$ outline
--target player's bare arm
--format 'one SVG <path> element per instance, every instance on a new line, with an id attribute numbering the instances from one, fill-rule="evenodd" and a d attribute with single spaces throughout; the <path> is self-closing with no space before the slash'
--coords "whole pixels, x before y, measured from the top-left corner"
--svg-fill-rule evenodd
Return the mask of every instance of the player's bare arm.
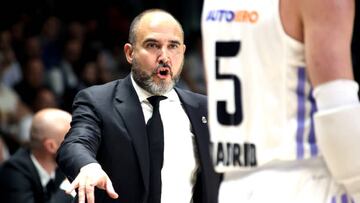
<path id="1" fill-rule="evenodd" d="M 337 79 L 353 79 L 351 59 L 351 52 L 350 47 L 353 29 L 354 15 L 354 0 L 325 0 L 304 0 L 300 1 L 284 0 L 280 0 L 280 13 L 283 26 L 288 35 L 297 40 L 305 44 L 305 49 L 307 69 L 313 86 Z"/>
<path id="2" fill-rule="evenodd" d="M 354 0 L 325 0 L 304 0 L 299 2 L 300 13 L 303 26 L 303 33 L 305 45 L 305 56 L 308 70 L 311 82 L 315 87 L 320 84 L 337 79 L 353 79 L 351 56 L 351 46 L 350 46 L 352 37 L 355 8 Z"/>
<path id="3" fill-rule="evenodd" d="M 358 175 L 360 171 L 360 163 L 355 154 L 360 153 L 355 144 L 360 142 L 360 129 L 356 123 L 360 120 L 360 109 L 359 100 L 357 95 L 358 89 L 358 85 L 353 79 L 351 56 L 351 46 L 355 9 L 355 0 L 329 0 L 325 1 L 321 0 L 308 0 L 298 1 L 294 4 L 288 0 L 282 0 L 281 8 L 288 8 L 283 10 L 282 17 L 285 29 L 293 37 L 304 43 L 305 47 L 305 55 L 307 71 L 314 89 L 314 95 L 318 107 L 318 111 L 315 115 L 315 122 L 316 138 L 325 160 L 331 173 L 337 182 L 345 186 L 346 190 L 352 197 L 355 202 L 360 199 L 360 176 Z M 289 12 L 294 12 L 298 15 L 292 18 L 287 18 Z"/>

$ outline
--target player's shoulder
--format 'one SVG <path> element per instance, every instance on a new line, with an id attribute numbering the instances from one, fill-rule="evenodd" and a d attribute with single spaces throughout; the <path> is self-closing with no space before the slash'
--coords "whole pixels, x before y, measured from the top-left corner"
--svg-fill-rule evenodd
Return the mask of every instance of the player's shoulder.
<path id="1" fill-rule="evenodd" d="M 307 18 L 308 16 L 306 15 L 313 16 L 313 15 L 310 14 L 316 14 L 315 16 L 326 15 L 323 17 L 328 18 L 339 18 L 338 14 L 339 15 L 348 14 L 354 11 L 355 7 L 355 0 L 340 0 L 342 1 L 334 0 L 328 0 L 325 2 L 322 0 L 301 0 L 303 1 L 298 1 L 298 6 L 303 17 L 303 18 Z M 283 1 L 291 1 L 289 0 L 280 0 Z M 328 15 L 331 14 L 333 15 Z"/>

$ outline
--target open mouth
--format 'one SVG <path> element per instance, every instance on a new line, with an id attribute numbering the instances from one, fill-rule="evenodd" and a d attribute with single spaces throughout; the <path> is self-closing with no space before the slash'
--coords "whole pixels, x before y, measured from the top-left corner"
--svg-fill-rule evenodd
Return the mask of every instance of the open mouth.
<path id="1" fill-rule="evenodd" d="M 167 77 L 169 74 L 170 76 L 170 69 L 167 67 L 162 67 L 157 69 L 157 73 L 158 77 L 162 78 L 163 79 Z"/>

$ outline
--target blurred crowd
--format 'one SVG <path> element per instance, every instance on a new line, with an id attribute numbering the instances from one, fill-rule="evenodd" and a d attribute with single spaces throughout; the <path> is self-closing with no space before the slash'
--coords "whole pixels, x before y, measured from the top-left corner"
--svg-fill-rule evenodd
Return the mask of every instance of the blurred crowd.
<path id="1" fill-rule="evenodd" d="M 0 32 L 0 95 L 1 100 L 0 105 L 0 117 L 2 134 L 6 134 L 15 139 L 15 142 L 21 144 L 26 142 L 29 137 L 29 129 L 32 114 L 45 107 L 58 107 L 70 112 L 72 100 L 75 94 L 81 89 L 92 85 L 101 84 L 123 76 L 129 71 L 128 66 L 124 63 L 121 51 L 120 46 L 106 47 L 102 44 L 100 36 L 97 36 L 96 30 L 96 22 L 87 22 L 86 24 L 78 21 L 72 21 L 65 25 L 59 18 L 50 15 L 43 23 L 40 30 L 29 34 L 25 31 L 32 25 L 27 23 L 26 18 L 22 18 L 8 29 L 4 30 Z"/>

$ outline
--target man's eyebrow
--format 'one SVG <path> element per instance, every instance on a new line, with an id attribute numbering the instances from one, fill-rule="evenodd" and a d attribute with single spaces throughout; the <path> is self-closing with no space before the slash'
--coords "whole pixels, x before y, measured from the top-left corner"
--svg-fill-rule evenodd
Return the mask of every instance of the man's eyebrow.
<path id="1" fill-rule="evenodd" d="M 180 45 L 182 43 L 180 41 L 176 40 L 170 40 L 168 41 L 172 44 L 175 44 Z"/>
<path id="2" fill-rule="evenodd" d="M 159 41 L 153 38 L 147 38 L 149 39 L 145 39 L 142 44 L 145 44 L 151 42 L 157 42 Z"/>
<path id="3" fill-rule="evenodd" d="M 143 44 L 149 43 L 150 42 L 154 42 L 158 43 L 159 41 L 153 38 L 147 38 L 149 39 L 145 39 L 143 42 Z M 168 42 L 172 44 L 176 44 L 180 45 L 182 43 L 178 40 L 169 40 Z"/>

